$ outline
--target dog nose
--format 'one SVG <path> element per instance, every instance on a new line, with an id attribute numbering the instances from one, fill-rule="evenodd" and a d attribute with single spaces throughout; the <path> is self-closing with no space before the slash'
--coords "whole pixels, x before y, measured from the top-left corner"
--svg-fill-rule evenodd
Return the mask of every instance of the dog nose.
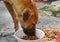
<path id="1" fill-rule="evenodd" d="M 35 28 L 30 29 L 28 28 L 24 28 L 22 25 L 23 31 L 24 33 L 29 36 L 35 36 L 35 31 L 36 33 Z"/>

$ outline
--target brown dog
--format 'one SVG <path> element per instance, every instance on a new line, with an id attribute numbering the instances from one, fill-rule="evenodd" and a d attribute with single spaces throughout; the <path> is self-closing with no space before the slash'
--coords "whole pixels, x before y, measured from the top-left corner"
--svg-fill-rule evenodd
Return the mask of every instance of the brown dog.
<path id="1" fill-rule="evenodd" d="M 15 23 L 15 26 L 16 26 L 15 29 L 18 30 L 18 27 L 17 26 L 18 26 L 18 21 L 17 20 L 19 19 L 21 25 L 25 34 L 29 35 L 29 36 L 35 36 L 35 29 L 36 29 L 36 25 L 38 20 L 38 12 L 37 9 L 35 5 L 31 0 L 5 0 L 5 3 L 9 11 L 9 10 Z M 15 18 L 18 17 L 18 19 Z M 16 22 L 17 21 L 17 22 Z M 16 28 L 17 27 L 17 28 Z"/>

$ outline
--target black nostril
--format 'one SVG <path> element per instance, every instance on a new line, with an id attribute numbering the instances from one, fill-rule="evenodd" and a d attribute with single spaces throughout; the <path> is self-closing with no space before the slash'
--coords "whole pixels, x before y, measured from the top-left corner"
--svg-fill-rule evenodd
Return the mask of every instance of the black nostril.
<path id="1" fill-rule="evenodd" d="M 23 13 L 23 19 L 25 23 L 29 18 L 30 14 L 29 11 L 27 11 Z"/>

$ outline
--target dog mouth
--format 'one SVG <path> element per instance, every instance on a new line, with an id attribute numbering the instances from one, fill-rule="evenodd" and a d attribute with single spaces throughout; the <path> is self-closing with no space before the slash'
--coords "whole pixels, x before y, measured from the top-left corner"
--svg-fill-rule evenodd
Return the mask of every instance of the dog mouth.
<path id="1" fill-rule="evenodd" d="M 24 28 L 22 25 L 23 31 L 24 33 L 29 36 L 35 36 L 36 30 L 35 32 L 35 28 L 30 29 L 28 28 Z"/>

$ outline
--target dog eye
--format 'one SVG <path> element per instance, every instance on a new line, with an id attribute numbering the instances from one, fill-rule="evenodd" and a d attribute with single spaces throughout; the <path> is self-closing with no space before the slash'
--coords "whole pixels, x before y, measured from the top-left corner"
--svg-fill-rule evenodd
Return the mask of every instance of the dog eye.
<path id="1" fill-rule="evenodd" d="M 29 11 L 25 11 L 23 14 L 23 19 L 25 22 L 29 19 L 30 13 Z"/>

